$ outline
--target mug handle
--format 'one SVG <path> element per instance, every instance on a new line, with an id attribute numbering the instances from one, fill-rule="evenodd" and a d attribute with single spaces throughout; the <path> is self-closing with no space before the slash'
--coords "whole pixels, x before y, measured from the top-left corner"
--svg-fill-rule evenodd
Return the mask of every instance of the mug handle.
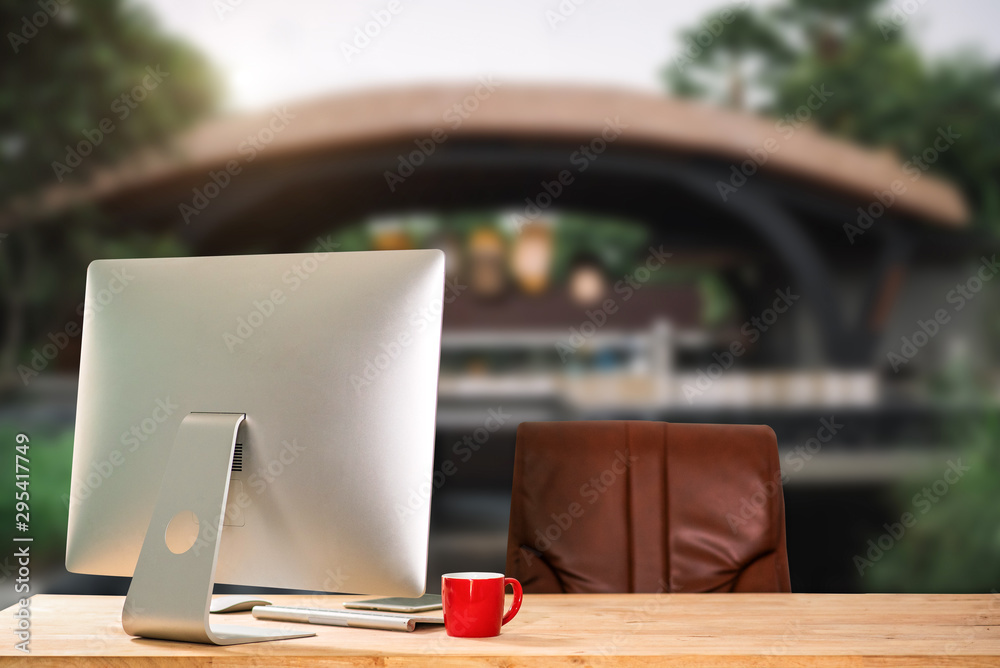
<path id="1" fill-rule="evenodd" d="M 523 596 L 522 587 L 518 580 L 514 578 L 506 577 L 504 580 L 504 590 L 509 584 L 512 588 L 514 596 L 511 607 L 503 617 L 501 626 L 506 624 L 513 619 L 518 612 L 521 606 Z"/>

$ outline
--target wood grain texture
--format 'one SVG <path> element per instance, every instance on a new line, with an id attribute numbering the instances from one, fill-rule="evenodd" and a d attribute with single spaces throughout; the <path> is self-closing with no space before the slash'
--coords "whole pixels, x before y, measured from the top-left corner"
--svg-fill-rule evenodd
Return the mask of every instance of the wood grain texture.
<path id="1" fill-rule="evenodd" d="M 460 639 L 448 637 L 440 626 L 405 633 L 311 625 L 318 637 L 230 647 L 217 647 L 131 638 L 122 631 L 120 620 L 123 598 L 41 595 L 32 598 L 31 656 L 16 652 L 10 629 L 0 650 L 2 665 L 49 665 L 59 656 L 58 665 L 86 667 L 155 666 L 434 666 L 487 665 L 507 668 L 541 666 L 1000 666 L 1000 595 L 641 594 L 624 595 L 526 595 L 520 614 L 494 639 Z M 341 602 L 365 597 L 274 596 L 275 604 L 338 608 Z M 212 617 L 219 622 L 280 626 L 241 614 Z M 11 607 L 1 613 L 8 629 L 13 628 Z"/>

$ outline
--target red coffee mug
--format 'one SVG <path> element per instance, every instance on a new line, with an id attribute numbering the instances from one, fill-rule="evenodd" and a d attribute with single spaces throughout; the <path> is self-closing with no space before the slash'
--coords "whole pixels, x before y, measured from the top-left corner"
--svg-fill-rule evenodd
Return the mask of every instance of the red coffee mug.
<path id="1" fill-rule="evenodd" d="M 442 593 L 444 624 L 448 635 L 456 637 L 491 637 L 499 635 L 501 626 L 509 622 L 519 611 L 522 601 L 522 586 L 515 578 L 505 578 L 503 574 L 483 572 L 446 573 L 442 577 Z M 503 612 L 505 587 L 509 584 L 513 587 L 514 599 L 511 607 L 507 614 Z"/>

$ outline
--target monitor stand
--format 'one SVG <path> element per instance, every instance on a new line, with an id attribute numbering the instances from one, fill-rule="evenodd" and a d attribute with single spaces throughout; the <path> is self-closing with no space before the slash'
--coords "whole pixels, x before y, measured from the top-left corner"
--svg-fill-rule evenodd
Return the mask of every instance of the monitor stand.
<path id="1" fill-rule="evenodd" d="M 274 634 L 275 629 L 209 624 L 209 611 L 237 434 L 246 414 L 222 413 L 190 413 L 182 421 L 168 462 L 149 526 L 143 542 L 122 615 L 123 629 L 132 636 L 223 645 L 227 645 L 312 636 L 316 633 Z"/>

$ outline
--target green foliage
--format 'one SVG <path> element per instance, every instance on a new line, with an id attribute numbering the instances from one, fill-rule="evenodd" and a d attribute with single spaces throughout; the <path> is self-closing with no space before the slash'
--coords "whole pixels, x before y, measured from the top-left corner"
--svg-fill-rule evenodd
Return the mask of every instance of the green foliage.
<path id="1" fill-rule="evenodd" d="M 952 441 L 962 444 L 960 455 L 952 459 L 970 468 L 925 515 L 913 508 L 912 497 L 934 483 L 935 478 L 903 485 L 898 491 L 900 505 L 915 514 L 916 522 L 879 561 L 873 564 L 865 575 L 864 584 L 871 591 L 954 593 L 991 591 L 1000 581 L 1000 505 L 998 501 L 997 482 L 1000 476 L 1000 414 L 993 410 L 952 425 Z"/>
<path id="2" fill-rule="evenodd" d="M 745 106 L 746 88 L 749 80 L 764 76 L 754 70 L 756 54 L 768 53 L 770 68 L 785 63 L 794 55 L 771 23 L 756 10 L 747 8 L 726 9 L 709 15 L 699 26 L 681 31 L 682 48 L 673 61 L 664 71 L 664 77 L 675 94 L 684 97 L 713 98 L 737 109 Z M 724 86 L 700 75 L 706 71 L 722 73 L 726 79 Z"/>
<path id="3" fill-rule="evenodd" d="M 569 214 L 560 215 L 557 221 L 555 247 L 554 274 L 560 281 L 567 275 L 574 259 L 580 255 L 589 255 L 600 259 L 613 282 L 635 269 L 636 262 L 647 254 L 646 248 L 648 232 L 645 226 L 626 220 L 582 214 Z M 651 279 L 659 278 L 654 273 Z"/>
<path id="4" fill-rule="evenodd" d="M 179 40 L 161 33 L 146 8 L 119 0 L 91 0 L 87 2 L 53 3 L 58 9 L 41 27 L 31 26 L 32 17 L 40 11 L 37 3 L 0 0 L 0 24 L 4 26 L 3 63 L 0 80 L 0 205 L 16 194 L 34 193 L 43 185 L 57 181 L 52 162 L 66 162 L 67 148 L 88 140 L 83 132 L 91 133 L 93 150 L 66 179 L 84 179 L 92 169 L 115 160 L 138 148 L 161 140 L 214 107 L 218 97 L 218 81 L 202 57 Z M 130 94 L 157 67 L 163 81 L 144 93 L 141 102 Z M 105 118 L 114 126 L 110 133 L 94 133 Z"/>
<path id="5" fill-rule="evenodd" d="M 31 550 L 33 567 L 56 563 L 61 560 L 65 552 L 72 454 L 73 433 L 71 428 L 55 428 L 41 424 L 15 423 L 6 421 L 0 423 L 0 477 L 6 489 L 0 491 L 0 538 L 6 546 L 14 545 L 12 538 L 16 535 L 32 537 Z M 23 533 L 15 530 L 15 492 L 22 491 L 15 487 L 15 438 L 18 433 L 26 433 L 30 439 L 28 453 L 29 483 L 27 487 L 29 510 L 29 531 Z"/>
<path id="6" fill-rule="evenodd" d="M 784 0 L 764 11 L 752 8 L 743 9 L 686 67 L 673 62 L 665 71 L 666 83 L 674 94 L 752 108 L 778 117 L 794 112 L 808 100 L 814 86 L 823 86 L 834 95 L 811 114 L 811 121 L 829 133 L 867 146 L 891 149 L 904 161 L 932 146 L 939 130 L 951 128 L 961 136 L 930 168 L 958 184 L 971 202 L 978 224 L 1000 231 L 1000 80 L 1000 68 L 969 52 L 930 63 L 908 38 L 904 26 L 894 21 L 882 0 Z M 681 34 L 681 51 L 700 26 Z"/>
<path id="7" fill-rule="evenodd" d="M 188 255 L 190 251 L 186 245 L 169 232 L 153 233 L 142 230 L 136 230 L 113 236 L 103 233 L 100 228 L 101 215 L 79 209 L 69 216 L 78 224 L 54 230 L 41 227 L 27 227 L 12 235 L 0 245 L 0 291 L 6 298 L 9 317 L 19 318 L 21 329 L 5 340 L 0 358 L 1 387 L 20 387 L 21 381 L 14 369 L 29 359 L 33 348 L 50 333 L 64 330 L 68 321 L 79 317 L 78 307 L 83 300 L 87 266 L 94 258 L 167 257 Z"/>
<path id="8" fill-rule="evenodd" d="M 699 275 L 697 285 L 701 302 L 703 306 L 701 319 L 704 326 L 710 328 L 722 325 L 736 312 L 736 300 L 728 284 L 718 273 L 705 271 Z"/>
<path id="9" fill-rule="evenodd" d="M 574 261 L 583 256 L 599 259 L 611 284 L 634 272 L 645 261 L 652 243 L 647 226 L 631 220 L 576 212 L 564 212 L 550 216 L 553 237 L 552 280 L 556 283 L 565 282 Z M 373 249 L 376 229 L 381 225 L 388 225 L 405 233 L 414 247 L 431 247 L 447 236 L 460 247 L 464 248 L 470 234 L 483 227 L 491 227 L 512 243 L 518 233 L 513 218 L 488 211 L 462 211 L 432 217 L 416 216 L 354 224 L 338 228 L 331 236 L 340 251 L 364 251 Z M 709 327 L 719 326 L 735 314 L 735 298 L 726 281 L 716 271 L 691 264 L 667 266 L 650 273 L 649 284 L 693 286 L 698 292 L 702 305 L 702 321 Z M 314 249 L 308 244 L 301 249 L 304 253 Z"/>
<path id="10" fill-rule="evenodd" d="M 580 255 L 595 256 L 601 260 L 610 276 L 620 277 L 634 270 L 636 261 L 645 256 L 648 230 L 645 226 L 628 220 L 574 213 L 558 215 L 553 226 L 553 276 L 558 280 L 563 280 L 575 258 Z M 513 220 L 488 211 L 463 211 L 432 217 L 422 216 L 397 219 L 394 224 L 405 233 L 414 247 L 427 247 L 442 235 L 448 235 L 463 245 L 472 232 L 483 227 L 491 227 L 512 241 L 517 233 L 517 227 L 510 224 Z M 372 248 L 379 220 L 339 228 L 333 235 L 340 251 L 368 250 Z"/>
<path id="11" fill-rule="evenodd" d="M 812 122 L 827 132 L 859 144 L 893 150 L 904 162 L 932 147 L 940 129 L 950 129 L 961 136 L 930 168 L 958 184 L 972 204 L 978 225 L 1000 232 L 1000 67 L 968 52 L 930 63 L 907 37 L 904 27 L 889 17 L 889 8 L 880 0 L 781 0 L 764 11 L 748 7 L 690 62 L 668 66 L 665 80 L 674 93 L 756 110 L 780 117 L 796 111 L 820 85 L 834 94 L 810 114 Z M 900 510 L 915 513 L 916 521 L 885 555 L 866 570 L 862 584 L 873 591 L 988 591 L 1000 581 L 1000 414 L 980 405 L 981 397 L 993 395 L 971 371 L 957 368 L 932 382 L 939 404 L 960 409 L 948 420 L 948 442 L 957 445 L 956 456 L 971 469 L 932 507 L 915 506 L 914 495 L 938 479 L 945 467 L 929 480 L 912 480 L 893 491 Z M 681 35 L 682 46 L 718 12 L 710 14 L 698 27 Z M 980 406 L 970 417 L 968 406 Z"/>
<path id="12" fill-rule="evenodd" d="M 46 4 L 0 0 L 0 21 L 4 29 L 3 59 L 0 68 L 0 210 L 9 215 L 14 199 L 31 208 L 51 187 L 86 181 L 93 172 L 139 150 L 152 147 L 214 108 L 220 96 L 216 76 L 203 58 L 184 43 L 161 32 L 146 8 L 119 0 Z M 141 234 L 117 235 L 114 241 L 101 228 L 105 218 L 98 209 L 81 207 L 43 221 L 18 220 L 0 245 L 0 318 L 6 325 L 0 346 L 0 390 L 19 384 L 12 371 L 23 354 L 41 337 L 64 326 L 82 298 L 86 264 L 96 258 L 185 253 L 179 244 Z"/>
<path id="13" fill-rule="evenodd" d="M 959 408 L 945 425 L 947 441 L 956 445 L 954 461 L 969 468 L 932 507 L 914 505 L 914 495 L 921 494 L 941 477 L 945 467 L 925 479 L 909 481 L 898 486 L 894 493 L 899 505 L 915 514 L 917 522 L 866 574 L 864 584 L 872 591 L 980 592 L 993 590 L 1000 581 L 1000 489 L 997 484 L 1000 477 L 1000 410 L 982 399 L 989 396 L 990 376 L 966 356 L 959 356 L 932 380 L 931 390 L 938 403 Z"/>

